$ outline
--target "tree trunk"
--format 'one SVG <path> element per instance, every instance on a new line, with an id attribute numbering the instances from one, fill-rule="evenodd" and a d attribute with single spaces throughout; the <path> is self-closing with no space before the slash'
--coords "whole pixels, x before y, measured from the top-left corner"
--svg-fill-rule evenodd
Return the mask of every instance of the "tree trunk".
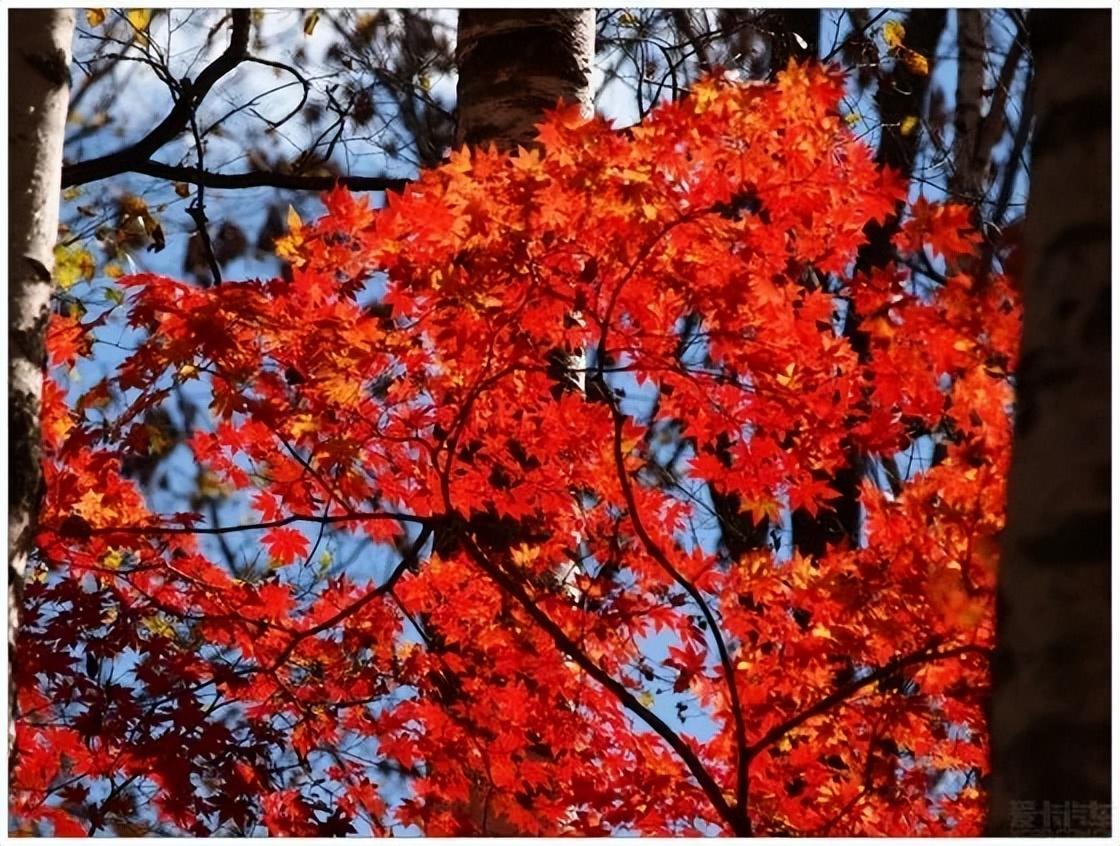
<path id="1" fill-rule="evenodd" d="M 578 103 L 589 115 L 592 110 L 591 74 L 595 40 L 595 14 L 593 10 L 497 10 L 467 9 L 460 11 L 456 57 L 459 74 L 457 144 L 493 144 L 508 150 L 532 144 L 544 112 L 555 107 L 560 100 Z"/>
<path id="2" fill-rule="evenodd" d="M 980 163 L 974 158 L 982 120 L 981 107 L 985 82 L 985 66 L 987 49 L 984 12 L 980 9 L 961 9 L 956 12 L 957 23 L 958 65 L 954 121 L 953 170 L 949 182 L 949 189 L 955 201 L 979 204 L 982 198 L 987 162 Z"/>
<path id="3" fill-rule="evenodd" d="M 1110 791 L 1110 425 L 1110 21 L 1108 11 L 1039 11 L 1031 13 L 1031 39 L 1036 68 L 1034 99 L 1037 121 L 1032 148 L 1032 179 L 1025 234 L 1024 329 L 1008 512 L 999 580 L 997 650 L 993 668 L 992 767 L 989 832 L 998 835 L 1108 834 Z"/>
<path id="4" fill-rule="evenodd" d="M 492 143 L 506 151 L 535 144 L 536 127 L 546 111 L 555 107 L 560 100 L 578 103 L 586 114 L 592 114 L 591 68 L 594 55 L 595 19 L 594 10 L 470 10 L 460 10 L 456 56 L 459 74 L 457 144 L 484 145 Z M 469 800 L 457 809 L 457 816 L 471 820 L 471 830 L 465 834 L 488 836 L 510 836 L 524 833 L 492 808 L 491 798 L 496 791 L 482 772 L 472 782 Z M 436 536 L 434 543 L 456 542 Z M 582 375 L 582 356 L 575 356 L 580 371 Z M 545 828 L 560 821 L 545 820 Z"/>
<path id="5" fill-rule="evenodd" d="M 54 246 L 56 242 L 64 130 L 69 94 L 70 51 L 75 21 L 73 10 L 23 9 L 9 12 L 9 28 L 17 36 L 9 46 L 8 63 L 9 117 L 9 295 L 9 515 L 8 519 L 9 599 L 9 749 L 14 736 L 16 643 L 22 582 L 33 543 L 41 486 L 39 413 L 45 353 L 44 339 L 49 309 Z"/>
<path id="6" fill-rule="evenodd" d="M 818 8 L 783 9 L 780 14 L 784 23 L 785 54 L 778 57 L 781 63 L 777 70 L 783 70 L 790 57 L 800 62 L 818 58 L 822 10 Z"/>
<path id="7" fill-rule="evenodd" d="M 903 133 L 901 128 L 904 118 L 922 116 L 931 74 L 916 74 L 904 62 L 896 61 L 892 70 L 881 75 L 875 97 L 881 133 L 876 153 L 876 162 L 910 178 L 922 135 L 917 131 Z M 831 510 L 815 516 L 800 508 L 792 516 L 793 543 L 802 555 L 821 556 L 830 545 L 846 542 L 857 547 L 859 539 L 861 512 L 859 497 L 860 485 L 865 473 L 865 457 L 852 450 L 847 465 L 840 469 L 828 484 L 838 493 Z M 905 21 L 906 45 L 927 58 L 932 69 L 935 65 L 935 50 L 946 23 L 946 11 L 942 9 L 919 9 L 911 12 Z M 864 271 L 887 265 L 895 256 L 891 240 L 900 225 L 904 204 L 899 204 L 895 214 L 881 224 L 871 223 L 863 230 L 868 240 L 858 253 L 857 268 Z M 862 359 L 867 355 L 867 335 L 859 329 L 860 317 L 849 304 L 843 332 Z"/>

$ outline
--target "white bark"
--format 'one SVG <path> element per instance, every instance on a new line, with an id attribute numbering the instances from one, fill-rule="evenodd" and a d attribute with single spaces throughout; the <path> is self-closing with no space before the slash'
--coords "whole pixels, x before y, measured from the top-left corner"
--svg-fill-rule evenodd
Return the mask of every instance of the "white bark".
<path id="1" fill-rule="evenodd" d="M 68 105 L 70 52 L 75 22 L 73 9 L 22 9 L 9 12 L 8 88 L 9 92 L 9 237 L 8 258 L 9 298 L 9 447 L 10 476 L 8 533 L 9 579 L 9 681 L 13 676 L 21 587 L 32 544 L 41 488 L 39 417 L 44 358 L 44 336 L 49 310 L 53 254 L 57 233 L 64 129 Z M 9 687 L 9 746 L 13 735 L 16 702 Z"/>

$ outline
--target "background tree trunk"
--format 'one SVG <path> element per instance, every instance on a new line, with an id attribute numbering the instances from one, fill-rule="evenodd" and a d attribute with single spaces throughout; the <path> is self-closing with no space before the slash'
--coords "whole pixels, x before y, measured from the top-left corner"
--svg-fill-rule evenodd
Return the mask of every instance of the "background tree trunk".
<path id="1" fill-rule="evenodd" d="M 896 60 L 892 69 L 880 78 L 875 96 L 880 132 L 876 161 L 881 165 L 892 168 L 905 178 L 911 178 L 921 139 L 920 131 L 902 132 L 903 119 L 922 115 L 932 73 L 917 74 L 903 62 Z M 848 464 L 837 472 L 829 483 L 839 496 L 831 502 L 832 509 L 815 516 L 800 508 L 792 514 L 793 544 L 802 555 L 821 556 L 831 544 L 843 542 L 858 546 L 861 519 L 860 486 L 865 473 L 865 458 L 853 450 Z M 931 69 L 935 67 L 935 51 L 946 24 L 947 12 L 943 9 L 916 9 L 905 18 L 906 46 L 927 58 Z M 896 256 L 891 240 L 898 229 L 905 204 L 899 204 L 895 214 L 882 223 L 870 223 L 863 229 L 868 241 L 858 252 L 857 267 L 862 270 L 885 266 Z M 867 354 L 867 335 L 859 330 L 860 317 L 849 304 L 843 331 L 862 358 Z"/>
<path id="2" fill-rule="evenodd" d="M 492 142 L 504 150 L 533 143 L 536 133 L 535 127 L 546 110 L 554 108 L 559 100 L 578 103 L 589 115 L 592 110 L 591 74 L 595 44 L 595 14 L 593 10 L 497 10 L 463 9 L 459 14 L 456 60 L 458 68 L 458 121 L 455 144 L 485 145 Z"/>
<path id="3" fill-rule="evenodd" d="M 63 139 L 68 102 L 70 50 L 75 20 L 73 10 L 27 9 L 8 12 L 10 32 L 18 35 L 9 46 L 8 63 L 9 109 L 9 245 L 8 250 L 9 304 L 9 514 L 8 518 L 9 600 L 9 685 L 14 676 L 21 585 L 31 551 L 41 488 L 39 412 L 45 351 L 44 338 L 49 309 L 53 252 L 57 234 Z M 15 700 L 9 695 L 9 748 L 14 734 Z"/>
<path id="4" fill-rule="evenodd" d="M 1109 604 L 1110 598 L 1110 92 L 1109 88 L 1110 24 L 1108 11 L 1039 11 L 1031 14 L 1031 40 L 1036 66 L 1034 102 L 1038 118 L 1034 134 L 1032 180 L 1025 235 L 1024 336 L 1018 386 L 1015 441 L 998 601 L 998 647 L 993 672 L 991 834 L 1053 834 L 1043 815 L 1049 809 L 1051 820 L 1071 810 L 1072 833 L 1091 834 L 1090 801 L 1106 814 L 1110 797 L 1110 690 Z"/>

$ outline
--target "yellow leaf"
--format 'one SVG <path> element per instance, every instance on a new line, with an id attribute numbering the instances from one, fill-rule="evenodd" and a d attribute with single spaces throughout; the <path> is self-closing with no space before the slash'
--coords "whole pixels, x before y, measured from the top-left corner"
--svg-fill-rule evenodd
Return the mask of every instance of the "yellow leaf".
<path id="1" fill-rule="evenodd" d="M 312 10 L 305 19 L 303 25 L 303 31 L 306 36 L 311 36 L 315 29 L 320 18 L 321 14 L 319 10 Z"/>
<path id="2" fill-rule="evenodd" d="M 622 177 L 628 181 L 639 182 L 648 182 L 650 178 L 650 174 L 645 171 L 627 168 L 622 171 Z"/>
<path id="3" fill-rule="evenodd" d="M 655 704 L 655 700 L 652 694 L 647 691 L 642 691 L 637 698 L 642 705 L 647 708 L 651 708 Z"/>
<path id="4" fill-rule="evenodd" d="M 161 615 L 157 614 L 140 619 L 142 626 L 153 635 L 162 636 L 170 638 L 175 635 L 175 628 Z"/>
<path id="5" fill-rule="evenodd" d="M 353 406 L 360 400 L 362 393 L 362 382 L 343 372 L 328 376 L 321 381 L 320 386 L 325 396 L 332 402 L 344 406 Z"/>
<path id="6" fill-rule="evenodd" d="M 525 544 L 521 544 L 516 548 L 512 550 L 512 559 L 515 565 L 523 567 L 529 566 L 539 557 L 540 553 L 539 547 L 532 547 Z"/>
<path id="7" fill-rule="evenodd" d="M 900 133 L 905 137 L 909 136 L 915 131 L 919 124 L 919 117 L 911 115 L 902 119 L 900 126 Z"/>
<path id="8" fill-rule="evenodd" d="M 142 31 L 146 30 L 151 21 L 152 15 L 152 10 L 148 9 L 130 9 L 126 11 L 126 16 L 130 24 L 137 30 Z"/>
<path id="9" fill-rule="evenodd" d="M 831 638 L 831 631 L 826 627 L 818 623 L 812 630 L 813 635 L 820 638 Z"/>
<path id="10" fill-rule="evenodd" d="M 124 270 L 121 265 L 115 262 L 111 262 L 105 266 L 103 271 L 105 276 L 111 279 L 120 279 L 124 274 Z M 116 302 L 120 302 L 123 300 L 117 299 Z M 111 298 L 114 294 L 108 294 Z M 118 292 L 117 296 L 120 296 Z"/>
<path id="11" fill-rule="evenodd" d="M 276 239 L 274 243 L 274 249 L 277 257 L 300 264 L 299 249 L 303 243 L 302 228 L 302 221 L 294 208 L 289 204 L 287 216 L 287 223 L 290 234 Z"/>
<path id="12" fill-rule="evenodd" d="M 779 385 L 791 389 L 793 388 L 796 381 L 796 363 L 790 363 L 785 369 L 783 373 L 777 375 L 776 380 Z"/>
<path id="13" fill-rule="evenodd" d="M 763 498 L 758 499 L 748 498 L 741 502 L 740 513 L 748 513 L 756 524 L 764 518 L 776 523 L 780 516 L 780 511 L 777 501 Z"/>
<path id="14" fill-rule="evenodd" d="M 206 499 L 219 499 L 229 495 L 232 489 L 215 475 L 208 471 L 204 471 L 198 480 L 198 495 Z"/>
<path id="15" fill-rule="evenodd" d="M 106 9 L 100 8 L 95 8 L 86 10 L 86 17 L 88 25 L 92 27 L 100 26 L 106 20 L 107 14 Z"/>
<path id="16" fill-rule="evenodd" d="M 294 418 L 290 428 L 291 436 L 298 439 L 305 434 L 312 433 L 318 430 L 318 425 L 315 418 L 309 414 L 301 414 Z"/>
<path id="17" fill-rule="evenodd" d="M 858 112 L 853 111 L 844 116 L 844 121 L 849 126 L 853 126 L 862 119 L 862 115 Z"/>
<path id="18" fill-rule="evenodd" d="M 82 246 L 74 246 L 56 245 L 54 252 L 54 278 L 60 289 L 67 290 L 80 280 L 90 281 L 93 277 L 96 269 L 95 261 L 91 253 Z"/>
<path id="19" fill-rule="evenodd" d="M 901 22 L 892 19 L 887 21 L 884 25 L 882 31 L 883 37 L 888 47 L 895 49 L 902 45 L 906 32 L 905 28 Z"/>
<path id="20" fill-rule="evenodd" d="M 104 568 L 115 571 L 119 569 L 124 560 L 124 555 L 118 550 L 113 549 L 102 558 L 100 563 Z"/>

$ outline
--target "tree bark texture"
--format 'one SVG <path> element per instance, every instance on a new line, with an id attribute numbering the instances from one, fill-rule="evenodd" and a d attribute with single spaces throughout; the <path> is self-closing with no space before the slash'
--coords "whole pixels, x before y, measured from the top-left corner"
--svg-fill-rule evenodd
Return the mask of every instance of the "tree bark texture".
<path id="1" fill-rule="evenodd" d="M 504 150 L 531 145 L 544 112 L 555 107 L 560 100 L 577 103 L 589 116 L 592 111 L 591 75 L 595 40 L 595 15 L 593 10 L 564 9 L 500 10 L 466 9 L 460 11 L 456 57 L 459 75 L 457 145 L 495 144 Z"/>
<path id="2" fill-rule="evenodd" d="M 45 331 L 48 318 L 54 250 L 57 234 L 64 129 L 69 97 L 69 63 L 75 19 L 73 10 L 43 9 L 10 10 L 9 27 L 13 37 L 8 53 L 9 122 L 8 340 L 9 414 L 9 513 L 8 517 L 9 685 L 14 676 L 22 581 L 33 546 L 34 531 L 41 491 L 39 414 L 45 355 Z M 9 749 L 14 735 L 14 685 L 9 688 Z"/>
<path id="3" fill-rule="evenodd" d="M 989 832 L 998 835 L 1109 834 L 1103 823 L 1110 801 L 1110 178 L 1110 20 L 1108 11 L 1034 11 L 1031 18 L 1031 43 L 1036 67 L 1034 101 L 1037 118 L 1032 147 L 1032 178 L 1025 231 L 1024 328 L 1008 511 L 999 579 L 997 649 L 993 670 L 992 767 Z M 1071 825 L 1065 832 L 1053 828 L 1054 818 Z"/>

